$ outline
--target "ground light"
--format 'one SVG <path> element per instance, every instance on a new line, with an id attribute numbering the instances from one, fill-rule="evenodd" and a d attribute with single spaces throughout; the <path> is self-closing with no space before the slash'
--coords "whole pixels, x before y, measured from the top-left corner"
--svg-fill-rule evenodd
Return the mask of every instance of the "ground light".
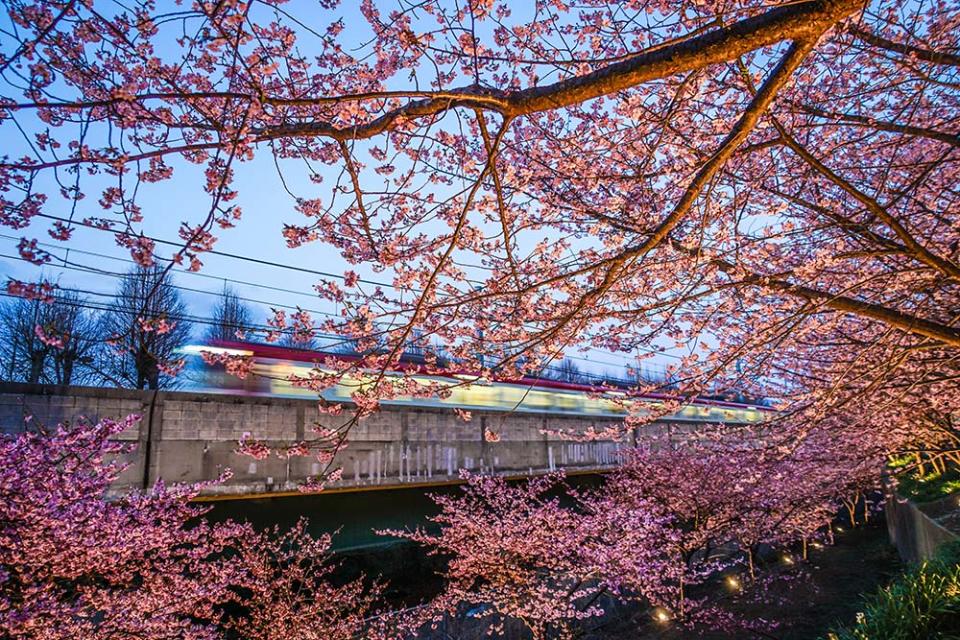
<path id="1" fill-rule="evenodd" d="M 655 621 L 661 624 L 667 624 L 671 619 L 669 612 L 665 609 L 660 607 L 656 607 L 653 612 L 653 617 Z"/>

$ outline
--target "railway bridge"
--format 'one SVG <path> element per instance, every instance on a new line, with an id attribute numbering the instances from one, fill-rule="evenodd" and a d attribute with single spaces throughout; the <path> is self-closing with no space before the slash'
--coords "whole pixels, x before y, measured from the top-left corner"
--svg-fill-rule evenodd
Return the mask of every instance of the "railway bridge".
<path id="1" fill-rule="evenodd" d="M 320 412 L 316 399 L 188 391 L 141 391 L 104 388 L 0 383 L 0 431 L 15 432 L 24 428 L 24 416 L 32 416 L 32 422 L 47 425 L 79 419 L 119 418 L 135 412 L 144 417 L 137 427 L 119 437 L 136 444 L 126 471 L 113 488 L 118 492 L 151 486 L 158 480 L 187 483 L 215 481 L 226 468 L 233 472 L 227 481 L 210 483 L 202 492 L 208 498 L 256 498 L 296 493 L 299 484 L 322 469 L 313 457 L 282 458 L 274 455 L 260 461 L 235 452 L 243 433 L 277 447 L 311 439 L 314 424 L 331 427 L 340 419 Z M 753 422 L 762 419 L 758 409 L 732 411 L 727 407 L 690 405 L 674 415 L 636 430 L 624 441 L 602 440 L 578 443 L 556 434 L 583 431 L 591 426 L 599 431 L 622 422 L 622 416 L 581 414 L 544 404 L 535 410 L 499 410 L 470 407 L 472 418 L 465 422 L 451 407 L 418 400 L 385 404 L 381 412 L 364 419 L 351 429 L 349 446 L 337 454 L 334 464 L 343 469 L 342 479 L 327 486 L 330 492 L 354 491 L 456 483 L 461 469 L 522 476 L 562 469 L 571 474 L 603 472 L 616 464 L 618 450 L 650 435 L 679 435 L 693 423 L 724 420 Z M 496 433 L 500 440 L 490 443 L 483 435 L 488 430 Z"/>

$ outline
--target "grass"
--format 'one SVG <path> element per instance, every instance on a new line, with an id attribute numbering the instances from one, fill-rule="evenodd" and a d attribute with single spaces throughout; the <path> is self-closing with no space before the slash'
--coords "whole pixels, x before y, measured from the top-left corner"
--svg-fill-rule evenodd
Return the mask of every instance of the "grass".
<path id="1" fill-rule="evenodd" d="M 865 598 L 853 625 L 832 631 L 825 637 L 829 640 L 960 640 L 960 542 L 944 546 L 936 558 L 905 573 L 890 585 Z"/>

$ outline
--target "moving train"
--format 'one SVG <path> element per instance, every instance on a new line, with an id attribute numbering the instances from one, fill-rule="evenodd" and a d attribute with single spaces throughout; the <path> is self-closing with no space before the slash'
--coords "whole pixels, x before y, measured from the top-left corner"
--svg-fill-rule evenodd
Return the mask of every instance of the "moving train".
<path id="1" fill-rule="evenodd" d="M 638 394 L 611 388 L 530 377 L 507 381 L 475 382 L 473 376 L 454 372 L 444 375 L 415 373 L 421 368 L 415 363 L 401 363 L 401 368 L 413 369 L 413 377 L 418 381 L 435 383 L 447 387 L 449 394 L 442 397 L 403 397 L 381 401 L 383 405 L 434 407 L 438 408 L 571 415 L 614 418 L 627 416 L 628 410 L 636 411 L 635 403 L 641 403 L 651 411 L 676 398 L 666 394 Z M 219 341 L 209 344 L 189 345 L 182 350 L 192 360 L 187 371 L 188 388 L 210 392 L 302 398 L 317 398 L 317 392 L 291 384 L 291 376 L 307 376 L 317 363 L 331 357 L 348 360 L 358 357 L 342 354 L 283 347 L 270 344 Z M 686 401 L 678 411 L 665 418 L 672 421 L 746 424 L 762 422 L 772 410 L 757 404 L 698 398 Z M 227 374 L 223 366 L 207 364 L 200 356 L 202 351 L 250 357 L 253 361 L 252 374 L 243 379 Z M 322 392 L 322 397 L 331 403 L 350 402 L 352 392 L 365 382 L 362 375 L 345 379 L 338 385 Z"/>

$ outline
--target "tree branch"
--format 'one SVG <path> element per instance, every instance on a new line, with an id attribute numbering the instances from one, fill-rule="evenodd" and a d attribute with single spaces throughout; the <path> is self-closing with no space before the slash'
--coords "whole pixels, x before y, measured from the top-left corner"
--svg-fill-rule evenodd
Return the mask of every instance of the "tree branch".
<path id="1" fill-rule="evenodd" d="M 960 56 L 953 54 L 935 51 L 889 40 L 855 25 L 850 30 L 856 37 L 874 46 L 906 55 L 917 59 L 944 65 L 960 66 Z"/>
<path id="2" fill-rule="evenodd" d="M 895 309 L 845 296 L 793 283 L 778 277 L 770 277 L 750 272 L 722 258 L 714 257 L 706 261 L 729 275 L 735 275 L 741 282 L 774 289 L 813 302 L 819 303 L 834 310 L 844 312 L 879 321 L 887 325 L 914 335 L 930 338 L 948 346 L 960 347 L 960 329 L 903 313 Z M 685 247 L 678 241 L 670 239 L 670 244 L 673 249 L 688 255 L 695 255 L 695 251 Z"/>
<path id="3" fill-rule="evenodd" d="M 654 50 L 582 75 L 540 87 L 534 87 L 513 92 L 498 91 L 475 86 L 446 92 L 444 97 L 418 100 L 391 111 L 367 123 L 344 127 L 325 122 L 298 123 L 263 128 L 253 133 L 261 140 L 291 137 L 328 137 L 336 139 L 363 139 L 373 137 L 395 126 L 399 121 L 434 115 L 459 107 L 495 110 L 510 118 L 574 105 L 657 79 L 733 59 L 742 54 L 786 40 L 815 40 L 829 28 L 858 9 L 861 3 L 855 0 L 811 0 L 779 6 L 763 13 L 670 46 Z"/>

